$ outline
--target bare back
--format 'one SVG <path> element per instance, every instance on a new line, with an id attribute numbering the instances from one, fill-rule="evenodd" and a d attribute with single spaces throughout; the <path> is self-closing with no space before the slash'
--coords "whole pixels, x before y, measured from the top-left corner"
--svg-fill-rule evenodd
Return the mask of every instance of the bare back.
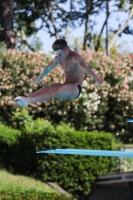
<path id="1" fill-rule="evenodd" d="M 79 55 L 75 52 L 71 51 L 70 53 L 70 57 L 66 60 L 59 59 L 58 62 L 61 67 L 63 70 L 65 77 L 65 83 L 73 83 L 71 84 L 79 83 L 81 86 L 84 78 L 85 73 L 78 65 L 75 60 L 77 59 L 75 58 Z"/>

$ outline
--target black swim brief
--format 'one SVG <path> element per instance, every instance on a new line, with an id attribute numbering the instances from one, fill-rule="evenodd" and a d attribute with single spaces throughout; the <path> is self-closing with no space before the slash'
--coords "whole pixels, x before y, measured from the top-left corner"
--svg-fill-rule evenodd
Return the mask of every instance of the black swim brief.
<path id="1" fill-rule="evenodd" d="M 80 84 L 76 83 L 75 85 L 77 86 L 79 90 L 79 93 L 78 96 L 74 99 L 78 98 L 82 90 L 82 88 Z"/>

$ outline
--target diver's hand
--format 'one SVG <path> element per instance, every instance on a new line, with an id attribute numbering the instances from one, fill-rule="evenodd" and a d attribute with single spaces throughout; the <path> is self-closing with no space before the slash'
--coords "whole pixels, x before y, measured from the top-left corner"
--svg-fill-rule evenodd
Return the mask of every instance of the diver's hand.
<path id="1" fill-rule="evenodd" d="M 100 85 L 104 82 L 104 80 L 100 78 L 99 77 L 96 81 L 96 85 L 97 89 L 99 86 Z"/>
<path id="2" fill-rule="evenodd" d="M 39 84 L 41 86 L 43 85 L 41 84 L 39 76 L 35 77 L 34 77 L 29 81 L 33 83 L 35 82 Z"/>

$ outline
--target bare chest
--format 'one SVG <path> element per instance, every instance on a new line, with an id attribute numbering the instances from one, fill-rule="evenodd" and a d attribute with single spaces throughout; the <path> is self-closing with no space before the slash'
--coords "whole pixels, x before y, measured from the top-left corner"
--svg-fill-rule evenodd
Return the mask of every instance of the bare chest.
<path id="1" fill-rule="evenodd" d="M 71 59 L 67 61 L 62 61 L 62 59 L 59 63 L 64 72 L 67 73 L 74 71 L 76 66 L 77 66 L 76 62 L 75 64 Z"/>

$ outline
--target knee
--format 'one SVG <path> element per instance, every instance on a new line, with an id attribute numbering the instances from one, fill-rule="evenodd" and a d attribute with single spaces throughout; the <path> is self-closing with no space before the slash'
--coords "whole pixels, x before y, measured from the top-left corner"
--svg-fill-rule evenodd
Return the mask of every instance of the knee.
<path id="1" fill-rule="evenodd" d="M 59 92 L 59 88 L 57 87 L 55 88 L 53 88 L 49 90 L 49 92 L 52 98 L 56 97 L 57 96 Z"/>

